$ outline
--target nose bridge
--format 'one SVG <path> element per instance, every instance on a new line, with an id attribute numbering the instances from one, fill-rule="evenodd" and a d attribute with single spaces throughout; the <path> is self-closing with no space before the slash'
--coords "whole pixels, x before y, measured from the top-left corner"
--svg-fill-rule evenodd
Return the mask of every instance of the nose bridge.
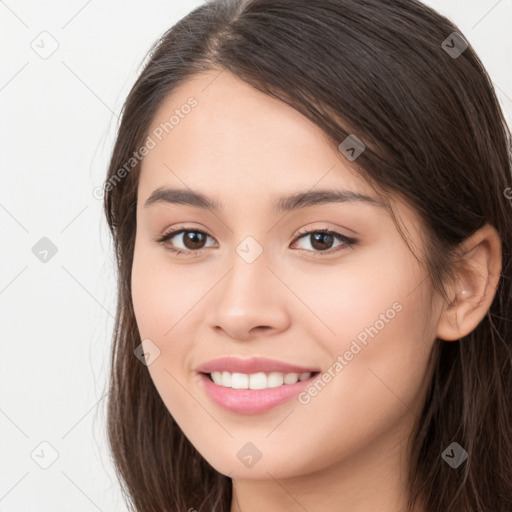
<path id="1" fill-rule="evenodd" d="M 252 235 L 247 235 L 242 240 L 235 248 L 235 252 L 231 259 L 232 266 L 230 272 L 226 277 L 227 283 L 224 284 L 223 297 L 229 297 L 241 306 L 245 304 L 265 302 L 268 284 L 266 284 L 271 273 L 267 267 L 269 263 L 268 258 L 268 250 L 265 250 L 262 244 L 255 239 Z"/>
<path id="2" fill-rule="evenodd" d="M 281 330 L 286 325 L 287 315 L 284 305 L 279 303 L 275 287 L 280 285 L 272 273 L 266 265 L 270 265 L 269 257 L 270 251 L 266 248 L 251 235 L 246 235 L 236 247 L 234 253 L 229 260 L 230 268 L 228 272 L 214 297 L 209 314 L 209 323 L 211 327 L 220 327 L 233 338 L 240 339 L 246 338 L 254 327 L 263 327 Z"/>

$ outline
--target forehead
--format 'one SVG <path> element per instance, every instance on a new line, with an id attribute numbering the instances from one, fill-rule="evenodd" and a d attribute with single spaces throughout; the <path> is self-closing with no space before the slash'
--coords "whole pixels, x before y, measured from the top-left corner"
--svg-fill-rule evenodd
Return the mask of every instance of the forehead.
<path id="1" fill-rule="evenodd" d="M 155 114 L 148 133 L 155 145 L 143 159 L 140 181 L 140 190 L 147 195 L 158 186 L 169 184 L 185 186 L 202 185 L 203 189 L 238 192 L 246 187 L 267 193 L 269 189 L 289 190 L 291 184 L 308 188 L 315 186 L 329 187 L 342 185 L 354 191 L 369 192 L 370 188 L 358 175 L 348 162 L 328 140 L 322 130 L 300 113 L 285 103 L 262 93 L 227 71 L 212 70 L 196 76 L 176 88 L 162 103 Z"/>

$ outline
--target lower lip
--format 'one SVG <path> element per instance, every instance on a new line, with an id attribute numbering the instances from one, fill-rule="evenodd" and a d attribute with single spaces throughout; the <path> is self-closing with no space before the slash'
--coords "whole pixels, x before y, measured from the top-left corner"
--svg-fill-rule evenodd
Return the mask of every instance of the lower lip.
<path id="1" fill-rule="evenodd" d="M 235 389 L 218 385 L 211 381 L 209 377 L 204 374 L 200 374 L 200 378 L 209 397 L 218 405 L 229 411 L 245 414 L 255 414 L 267 411 L 281 404 L 286 402 L 304 390 L 319 374 L 315 373 L 307 379 L 293 384 L 284 385 L 277 387 L 258 390 L 242 389 Z"/>

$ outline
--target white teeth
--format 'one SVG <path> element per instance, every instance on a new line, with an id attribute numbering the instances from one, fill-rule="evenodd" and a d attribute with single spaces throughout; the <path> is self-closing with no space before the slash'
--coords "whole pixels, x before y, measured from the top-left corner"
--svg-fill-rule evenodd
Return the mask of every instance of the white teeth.
<path id="1" fill-rule="evenodd" d="M 221 374 L 221 378 L 220 382 L 216 382 L 216 383 L 221 385 L 224 383 L 225 386 L 230 387 L 231 387 L 231 373 L 227 372 L 217 372 Z"/>
<path id="2" fill-rule="evenodd" d="M 258 373 L 249 375 L 249 384 L 248 388 L 253 390 L 260 389 L 265 389 L 267 386 L 267 376 L 262 372 Z"/>
<path id="3" fill-rule="evenodd" d="M 288 373 L 290 374 L 286 374 L 284 378 L 284 384 L 292 384 L 296 383 L 299 379 L 299 374 L 295 373 Z"/>
<path id="4" fill-rule="evenodd" d="M 245 374 L 237 373 L 233 373 L 231 376 L 231 387 L 234 389 L 248 389 L 249 385 L 249 375 Z"/>
<path id="5" fill-rule="evenodd" d="M 274 372 L 273 372 L 268 375 L 267 380 L 267 387 L 271 388 L 280 386 L 284 384 L 284 376 L 282 373 Z"/>
<path id="6" fill-rule="evenodd" d="M 251 374 L 235 373 L 215 371 L 211 373 L 211 377 L 214 383 L 218 385 L 235 389 L 252 389 L 254 390 L 278 387 L 284 385 L 290 385 L 308 379 L 311 375 L 310 371 L 301 374 L 295 373 L 290 373 L 286 374 L 278 372 L 272 372 L 268 374 L 262 372 Z"/>

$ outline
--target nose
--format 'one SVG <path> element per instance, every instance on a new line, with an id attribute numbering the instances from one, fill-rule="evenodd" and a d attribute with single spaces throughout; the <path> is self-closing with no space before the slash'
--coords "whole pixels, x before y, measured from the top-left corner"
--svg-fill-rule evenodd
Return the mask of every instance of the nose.
<path id="1" fill-rule="evenodd" d="M 271 336 L 288 328 L 290 321 L 290 315 L 286 305 L 289 298 L 290 292 L 267 265 L 268 262 L 264 252 L 254 261 L 249 263 L 236 253 L 232 260 L 232 266 L 217 285 L 210 299 L 210 306 L 207 315 L 207 323 L 213 329 L 235 340 L 246 341 L 264 336 Z"/>

